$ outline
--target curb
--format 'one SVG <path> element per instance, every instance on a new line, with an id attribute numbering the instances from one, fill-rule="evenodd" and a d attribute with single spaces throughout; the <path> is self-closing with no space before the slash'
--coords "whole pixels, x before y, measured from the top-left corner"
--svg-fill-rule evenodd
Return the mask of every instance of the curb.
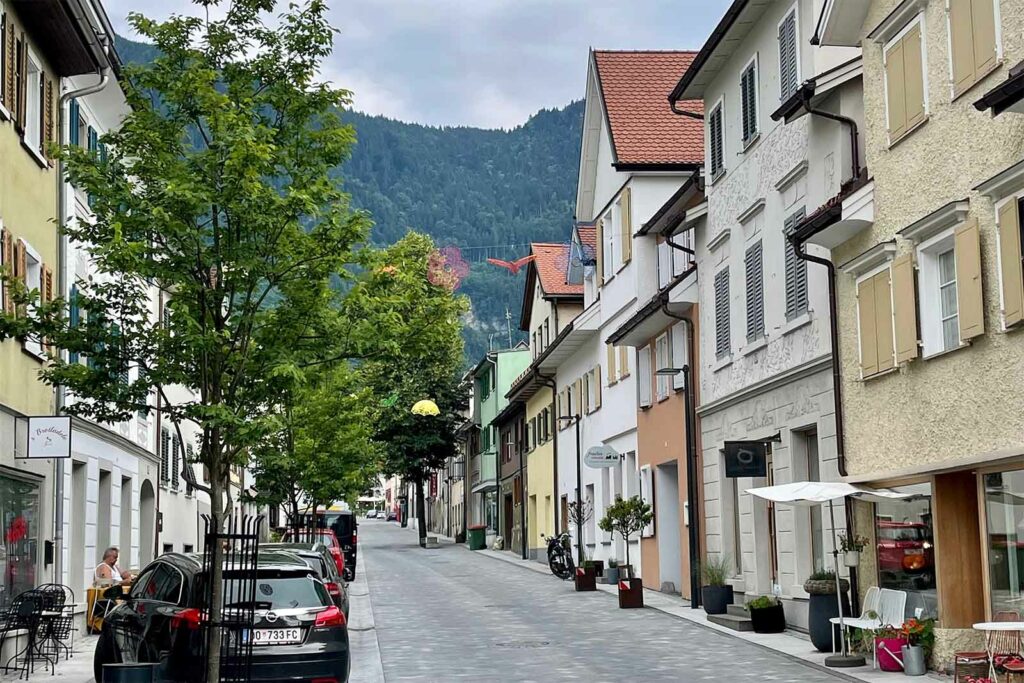
<path id="1" fill-rule="evenodd" d="M 356 577 L 349 585 L 350 612 L 351 616 L 348 627 L 350 649 L 350 683 L 386 683 L 369 589 L 364 551 L 357 554 Z"/>

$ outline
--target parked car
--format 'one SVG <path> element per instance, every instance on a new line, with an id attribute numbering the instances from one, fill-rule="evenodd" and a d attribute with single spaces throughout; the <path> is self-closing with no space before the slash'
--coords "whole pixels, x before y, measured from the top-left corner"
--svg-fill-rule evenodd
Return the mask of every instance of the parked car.
<path id="1" fill-rule="evenodd" d="M 234 610 L 254 608 L 253 628 L 243 631 L 253 642 L 251 665 L 248 674 L 249 681 L 347 682 L 350 669 L 349 643 L 345 613 L 336 605 L 314 570 L 297 556 L 286 553 L 261 553 L 257 560 L 256 605 L 234 603 Z M 201 603 L 206 579 L 201 556 L 168 553 L 146 566 L 135 579 L 125 599 L 106 615 L 94 656 L 94 675 L 101 682 L 104 663 L 164 662 L 177 680 L 201 680 L 204 663 Z M 239 568 L 224 564 L 225 595 L 231 596 L 243 593 Z M 239 663 L 228 655 L 221 665 L 226 672 Z M 224 604 L 225 616 L 230 617 L 233 604 Z"/>
<path id="2" fill-rule="evenodd" d="M 349 598 L 346 583 L 338 572 L 334 559 L 326 545 L 322 543 L 267 543 L 260 546 L 261 551 L 282 552 L 294 555 L 301 559 L 315 571 L 324 584 L 335 603 L 342 608 L 347 617 L 349 613 Z"/>
<path id="3" fill-rule="evenodd" d="M 352 580 L 346 569 L 346 557 L 339 539 L 331 528 L 308 529 L 301 529 L 297 530 L 289 528 L 285 533 L 281 540 L 286 543 L 306 543 L 319 542 L 327 546 L 335 562 L 339 574 L 347 580 Z M 354 557 L 352 558 L 354 574 Z"/>
<path id="4" fill-rule="evenodd" d="M 899 581 L 909 589 L 922 589 L 934 587 L 934 552 L 930 527 L 924 523 L 902 522 L 880 520 L 877 525 L 877 549 L 880 574 L 891 582 Z"/>
<path id="5" fill-rule="evenodd" d="M 396 512 L 394 511 L 387 511 L 386 521 L 398 521 L 398 516 Z"/>
<path id="6" fill-rule="evenodd" d="M 346 510 L 336 516 L 330 527 L 341 546 L 344 555 L 345 569 L 342 573 L 346 580 L 350 581 L 354 580 L 357 556 L 357 519 L 353 512 Z"/>
<path id="7" fill-rule="evenodd" d="M 368 510 L 365 516 L 366 519 L 376 519 L 378 516 L 378 512 L 375 510 Z"/>

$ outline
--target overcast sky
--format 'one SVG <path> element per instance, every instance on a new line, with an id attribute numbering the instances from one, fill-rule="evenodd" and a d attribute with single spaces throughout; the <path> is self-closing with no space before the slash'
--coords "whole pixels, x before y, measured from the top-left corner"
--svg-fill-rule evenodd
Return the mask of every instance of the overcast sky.
<path id="1" fill-rule="evenodd" d="M 540 108 L 559 107 L 583 96 L 588 48 L 633 49 L 699 49 L 729 3 L 722 0 L 331 0 L 332 23 L 341 30 L 324 74 L 338 85 L 354 91 L 356 109 L 403 120 L 438 125 L 468 125 L 484 127 L 514 127 Z M 130 10 L 155 18 L 162 18 L 171 12 L 194 13 L 194 5 L 188 0 L 102 0 L 117 31 L 131 37 L 125 18 Z"/>

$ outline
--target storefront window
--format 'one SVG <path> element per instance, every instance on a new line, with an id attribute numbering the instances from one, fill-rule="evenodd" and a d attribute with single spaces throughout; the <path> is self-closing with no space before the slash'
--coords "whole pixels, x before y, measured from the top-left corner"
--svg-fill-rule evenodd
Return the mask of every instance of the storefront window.
<path id="1" fill-rule="evenodd" d="M 904 591 L 908 594 L 906 605 L 906 617 L 937 617 L 936 581 L 932 519 L 932 506 L 931 485 L 926 483 L 894 488 L 898 492 L 908 494 L 908 498 L 875 504 L 876 547 L 880 587 Z"/>
<path id="2" fill-rule="evenodd" d="M 0 604 L 5 607 L 9 605 L 14 597 L 36 585 L 36 563 L 39 533 L 39 497 L 37 484 L 0 475 L 0 521 L 3 525 L 3 535 L 0 539 L 0 564 L 4 571 Z"/>
<path id="3" fill-rule="evenodd" d="M 1003 611 L 1020 612 L 1024 607 L 1024 469 L 985 475 L 985 503 L 987 519 L 987 538 L 991 593 L 992 614 Z"/>
<path id="4" fill-rule="evenodd" d="M 497 533 L 498 525 L 497 491 L 492 490 L 486 492 L 484 496 L 485 516 L 485 521 L 488 531 Z"/>

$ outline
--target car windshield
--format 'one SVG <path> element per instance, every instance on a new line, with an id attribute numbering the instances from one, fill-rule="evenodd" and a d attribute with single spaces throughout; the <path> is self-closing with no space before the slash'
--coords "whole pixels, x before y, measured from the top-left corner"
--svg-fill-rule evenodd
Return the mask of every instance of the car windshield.
<path id="1" fill-rule="evenodd" d="M 332 604 L 331 599 L 322 583 L 309 576 L 257 576 L 255 588 L 255 601 L 251 600 L 251 585 L 243 579 L 226 575 L 224 583 L 225 608 L 247 608 L 252 602 L 255 609 L 277 610 L 286 609 L 323 607 Z"/>

